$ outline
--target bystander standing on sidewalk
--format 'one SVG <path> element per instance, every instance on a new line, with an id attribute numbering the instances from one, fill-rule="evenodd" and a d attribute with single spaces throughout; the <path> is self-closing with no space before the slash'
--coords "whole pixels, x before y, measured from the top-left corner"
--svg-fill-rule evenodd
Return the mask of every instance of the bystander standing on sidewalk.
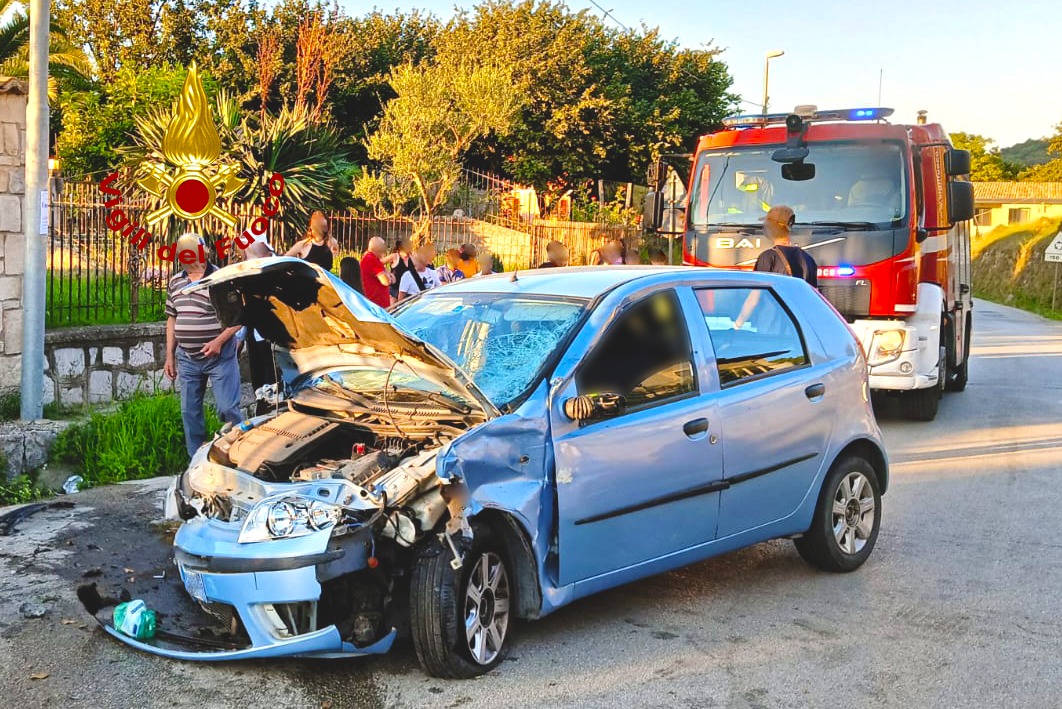
<path id="1" fill-rule="evenodd" d="M 540 268 L 563 267 L 568 265 L 569 255 L 568 250 L 561 241 L 553 240 L 547 244 L 546 248 L 547 260 L 538 266 Z"/>
<path id="2" fill-rule="evenodd" d="M 395 275 L 388 271 L 386 267 L 388 263 L 398 263 L 401 255 L 397 251 L 391 254 L 387 254 L 386 242 L 380 237 L 372 237 L 369 242 L 368 247 L 362 259 L 360 276 L 362 281 L 363 291 L 366 298 L 380 307 L 386 308 L 390 306 L 392 301 L 391 289 L 394 283 Z"/>
<path id="3" fill-rule="evenodd" d="M 278 378 L 272 344 L 264 339 L 257 331 L 251 328 L 245 340 L 252 386 L 257 395 L 260 388 L 268 384 L 277 384 Z M 264 237 L 253 241 L 243 252 L 244 259 L 247 260 L 275 256 L 275 252 Z M 273 408 L 265 401 L 260 398 L 256 399 L 255 416 L 267 413 Z"/>
<path id="4" fill-rule="evenodd" d="M 477 255 L 477 260 L 479 268 L 478 272 L 475 275 L 475 277 L 482 276 L 491 275 L 495 273 L 493 269 L 494 265 L 493 260 L 493 255 L 485 250 L 480 250 Z"/>
<path id="5" fill-rule="evenodd" d="M 223 328 L 207 292 L 187 293 L 185 288 L 218 269 L 207 261 L 195 261 L 171 278 L 168 287 L 165 308 L 167 319 L 165 373 L 172 379 L 176 379 L 179 390 L 187 451 L 191 457 L 205 441 L 207 436 L 204 407 L 204 397 L 208 380 L 213 388 L 215 403 L 220 417 L 226 422 L 237 423 L 243 419 L 239 411 L 240 377 L 236 354 L 238 346 L 234 337 L 240 326 Z M 193 233 L 187 233 L 178 238 L 175 253 L 191 252 L 199 254 L 205 246 L 201 237 Z"/>
<path id="6" fill-rule="evenodd" d="M 459 249 L 453 248 L 446 251 L 444 257 L 445 261 L 444 265 L 435 269 L 437 279 L 440 285 L 464 279 L 467 275 L 460 269 L 461 263 L 461 254 Z"/>
<path id="7" fill-rule="evenodd" d="M 399 299 L 401 300 L 438 286 L 435 271 L 429 266 L 434 257 L 435 249 L 431 244 L 424 244 L 417 248 L 413 255 L 413 268 L 403 275 L 399 287 Z"/>

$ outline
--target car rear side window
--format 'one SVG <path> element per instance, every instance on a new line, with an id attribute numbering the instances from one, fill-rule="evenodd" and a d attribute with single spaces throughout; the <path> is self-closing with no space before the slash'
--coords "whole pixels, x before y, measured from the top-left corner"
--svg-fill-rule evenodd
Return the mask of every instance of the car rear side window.
<path id="1" fill-rule="evenodd" d="M 581 366 L 577 375 L 577 384 L 580 394 L 614 393 L 625 397 L 628 410 L 648 406 L 683 397 L 696 391 L 697 387 L 688 332 L 676 294 L 671 290 L 655 294 L 636 303 L 620 315 Z"/>
<path id="2" fill-rule="evenodd" d="M 766 288 L 706 288 L 696 290 L 697 299 L 705 318 L 714 348 L 721 386 L 731 385 L 772 373 L 809 364 L 809 360 L 800 330 L 792 315 L 781 303 L 774 292 Z"/>

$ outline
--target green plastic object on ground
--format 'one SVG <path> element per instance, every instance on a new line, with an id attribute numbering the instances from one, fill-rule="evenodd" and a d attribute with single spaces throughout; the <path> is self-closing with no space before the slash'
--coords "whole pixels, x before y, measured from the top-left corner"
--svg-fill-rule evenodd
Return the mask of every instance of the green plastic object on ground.
<path id="1" fill-rule="evenodd" d="M 145 640 L 153 638 L 156 632 L 156 615 L 154 611 L 147 608 L 146 604 L 140 598 L 120 604 L 115 607 L 113 618 L 115 628 L 120 632 L 126 635 L 139 640 Z"/>

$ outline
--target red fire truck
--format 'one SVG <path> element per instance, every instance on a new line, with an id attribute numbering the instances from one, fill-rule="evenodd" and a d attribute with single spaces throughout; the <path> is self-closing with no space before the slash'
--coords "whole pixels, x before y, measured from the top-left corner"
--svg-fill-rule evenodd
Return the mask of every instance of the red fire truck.
<path id="1" fill-rule="evenodd" d="M 867 354 L 871 387 L 898 395 L 904 415 L 915 420 L 933 420 L 943 391 L 960 391 L 966 386 L 972 317 L 969 221 L 974 214 L 969 152 L 954 149 L 940 124 L 926 124 L 923 113 L 914 126 L 887 123 L 893 109 L 867 108 L 824 111 L 800 106 L 793 113 L 730 117 L 723 130 L 701 137 L 696 152 L 685 194 L 675 198 L 675 174 L 669 189 L 664 161 L 652 171 L 646 218 L 651 229 L 682 234 L 686 265 L 750 269 L 761 252 L 773 245 L 761 231 L 764 214 L 772 205 L 791 205 L 797 216 L 791 239 L 816 259 L 820 291 L 848 321 Z"/>

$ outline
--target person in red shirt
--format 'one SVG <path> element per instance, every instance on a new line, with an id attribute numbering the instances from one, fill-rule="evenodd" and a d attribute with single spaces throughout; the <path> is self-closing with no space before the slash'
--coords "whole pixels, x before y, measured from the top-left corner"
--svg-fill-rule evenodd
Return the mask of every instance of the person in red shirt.
<path id="1" fill-rule="evenodd" d="M 361 263 L 361 275 L 365 298 L 384 308 L 390 307 L 391 302 L 390 287 L 392 279 L 390 272 L 386 269 L 386 265 L 394 260 L 397 254 L 386 255 L 387 249 L 385 241 L 379 237 L 374 237 L 370 241 L 366 252 Z"/>

